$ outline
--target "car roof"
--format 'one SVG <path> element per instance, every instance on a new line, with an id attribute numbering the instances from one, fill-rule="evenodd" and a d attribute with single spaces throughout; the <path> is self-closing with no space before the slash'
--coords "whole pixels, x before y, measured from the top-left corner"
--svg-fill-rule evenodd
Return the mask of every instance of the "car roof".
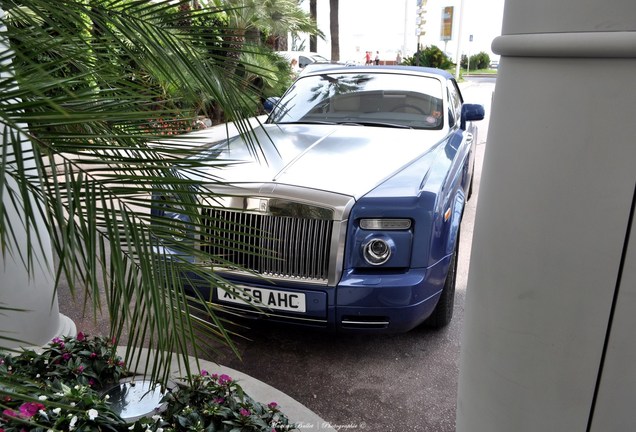
<path id="1" fill-rule="evenodd" d="M 322 55 L 316 52 L 302 51 L 275 51 L 275 53 L 286 58 L 290 60 L 297 57 L 302 56 L 300 55 L 312 58 L 318 58 L 329 61 L 328 60 L 328 59 Z"/>
<path id="2" fill-rule="evenodd" d="M 326 73 L 345 73 L 368 72 L 398 73 L 436 75 L 446 79 L 454 79 L 453 75 L 447 71 L 439 69 L 427 67 L 411 66 L 386 65 L 360 66 L 330 65 L 325 64 L 325 68 L 323 68 L 303 74 L 303 77 L 306 76 L 318 75 Z"/>

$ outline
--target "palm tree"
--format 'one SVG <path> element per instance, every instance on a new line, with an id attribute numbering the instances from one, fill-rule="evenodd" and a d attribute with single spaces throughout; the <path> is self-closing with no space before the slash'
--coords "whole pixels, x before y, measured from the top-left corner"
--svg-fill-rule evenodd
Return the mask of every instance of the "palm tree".
<path id="1" fill-rule="evenodd" d="M 311 19 L 314 23 L 317 22 L 317 0 L 310 0 L 309 4 L 310 16 Z M 312 34 L 311 36 L 310 34 L 310 51 L 313 52 L 317 52 L 317 36 Z"/>
<path id="2" fill-rule="evenodd" d="M 226 9 L 230 28 L 234 30 L 232 36 L 235 43 L 243 44 L 246 40 L 254 44 L 258 44 L 263 33 L 267 38 L 269 46 L 275 50 L 285 50 L 287 33 L 297 34 L 302 32 L 321 35 L 315 23 L 308 14 L 299 7 L 297 0 L 213 0 L 215 5 Z M 228 46 L 233 45 L 228 42 Z"/>
<path id="3" fill-rule="evenodd" d="M 240 131 L 249 131 L 242 114 L 248 88 L 239 76 L 228 75 L 221 60 L 207 52 L 225 34 L 222 28 L 215 33 L 191 32 L 182 23 L 215 18 L 229 12 L 219 9 L 178 7 L 190 1 L 159 0 L 144 2 L 121 0 L 1 0 L 0 30 L 0 119 L 2 146 L 0 172 L 0 253 L 15 257 L 31 275 L 36 267 L 50 267 L 56 283 L 65 278 L 74 294 L 85 293 L 94 310 L 106 308 L 111 324 L 111 337 L 119 339 L 123 333 L 128 335 L 127 364 L 134 364 L 143 345 L 153 348 L 153 379 L 167 380 L 172 357 L 184 358 L 220 341 L 233 346 L 226 324 L 216 316 L 209 302 L 187 295 L 181 274 L 213 287 L 226 285 L 208 267 L 179 258 L 187 254 L 204 259 L 192 238 L 201 226 L 201 209 L 215 199 L 198 186 L 215 179 L 186 180 L 180 171 L 194 171 L 206 161 L 186 157 L 192 154 L 191 143 L 176 134 L 170 142 L 160 141 L 168 133 L 184 132 L 191 125 L 187 100 L 197 100 L 203 88 L 238 122 Z M 27 238 L 25 247 L 17 240 L 17 228 L 41 227 Z M 46 257 L 49 240 L 56 259 L 38 263 L 36 257 Z M 204 310 L 210 320 L 196 319 L 191 305 Z M 167 216 L 151 218 L 151 214 L 165 209 Z M 11 341 L 11 335 L 0 334 L 0 340 Z M 15 305 L 0 304 L 4 309 L 16 309 Z"/>
<path id="4" fill-rule="evenodd" d="M 330 0 L 330 25 L 331 47 L 331 61 L 339 61 L 340 57 L 339 50 L 339 4 L 338 0 Z"/>

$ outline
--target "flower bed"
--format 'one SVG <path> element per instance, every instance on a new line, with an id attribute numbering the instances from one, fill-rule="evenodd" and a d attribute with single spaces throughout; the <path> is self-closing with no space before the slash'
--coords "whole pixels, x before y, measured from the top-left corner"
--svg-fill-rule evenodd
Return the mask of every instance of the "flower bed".
<path id="1" fill-rule="evenodd" d="M 180 379 L 175 391 L 167 391 L 162 401 L 163 410 L 129 423 L 119 416 L 104 391 L 116 385 L 128 372 L 125 364 L 116 354 L 115 342 L 102 337 L 90 338 L 80 332 L 76 338 L 56 338 L 40 353 L 28 349 L 18 355 L 0 354 L 0 432 L 97 431 L 147 431 L 165 432 L 176 431 L 272 432 L 296 430 L 274 401 L 265 406 L 246 395 L 239 384 L 227 375 L 211 374 L 203 369 L 199 375 Z"/>

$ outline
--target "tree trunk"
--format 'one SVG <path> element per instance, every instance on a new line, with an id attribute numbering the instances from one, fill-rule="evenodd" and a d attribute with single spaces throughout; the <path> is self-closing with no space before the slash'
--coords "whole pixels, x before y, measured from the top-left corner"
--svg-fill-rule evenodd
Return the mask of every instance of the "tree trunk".
<path id="1" fill-rule="evenodd" d="M 311 20 L 315 23 L 317 22 L 317 0 L 310 0 L 310 4 L 309 6 L 310 12 L 310 16 Z M 313 52 L 317 52 L 317 35 L 311 33 L 310 38 L 310 51 Z"/>
<path id="2" fill-rule="evenodd" d="M 331 61 L 339 61 L 340 58 L 339 53 L 339 7 L 338 9 L 339 4 L 338 0 L 330 0 L 330 24 L 331 46 Z"/>

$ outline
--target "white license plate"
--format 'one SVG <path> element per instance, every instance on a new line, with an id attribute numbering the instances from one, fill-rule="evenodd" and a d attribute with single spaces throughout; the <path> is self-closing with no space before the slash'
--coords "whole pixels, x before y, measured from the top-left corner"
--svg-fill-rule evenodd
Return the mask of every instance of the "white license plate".
<path id="1" fill-rule="evenodd" d="M 253 304 L 274 310 L 297 312 L 302 313 L 306 312 L 305 293 L 290 292 L 245 286 L 239 286 L 243 291 L 236 289 L 232 292 L 230 287 L 227 291 L 221 288 L 216 287 L 218 300 L 222 302 L 226 302 L 244 304 Z"/>

